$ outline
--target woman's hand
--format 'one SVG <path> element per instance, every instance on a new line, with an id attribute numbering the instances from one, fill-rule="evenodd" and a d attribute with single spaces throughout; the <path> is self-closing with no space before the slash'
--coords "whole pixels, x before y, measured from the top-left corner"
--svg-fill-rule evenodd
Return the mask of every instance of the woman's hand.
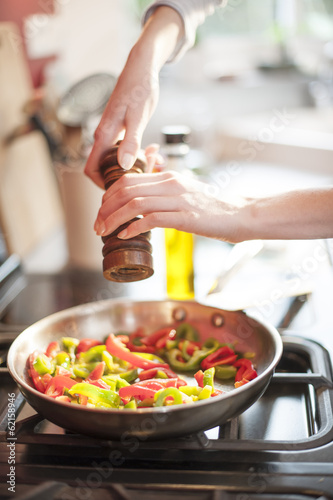
<path id="1" fill-rule="evenodd" d="M 184 30 L 183 22 L 180 16 L 174 9 L 162 6 L 156 9 L 145 25 L 139 39 L 131 50 L 125 66 L 112 93 L 95 134 L 95 141 L 85 168 L 85 174 L 101 187 L 103 187 L 103 182 L 99 169 L 99 162 L 104 153 L 116 144 L 119 139 L 123 140 L 118 149 L 118 162 L 123 169 L 128 170 L 133 166 L 139 150 L 144 130 L 156 107 L 159 95 L 159 72 L 161 68 L 173 52 L 179 39 L 183 36 Z"/>
<path id="2" fill-rule="evenodd" d="M 121 225 L 135 217 L 144 216 L 130 225 L 117 236 L 126 240 L 156 227 L 167 228 L 172 228 L 204 236 L 236 242 L 238 238 L 237 232 L 240 207 L 226 203 L 212 196 L 208 185 L 198 181 L 188 176 L 169 171 L 160 173 L 146 174 L 128 174 L 123 176 L 107 190 L 103 197 L 102 204 L 95 225 L 95 229 L 98 235 L 104 236 L 111 233 Z"/>

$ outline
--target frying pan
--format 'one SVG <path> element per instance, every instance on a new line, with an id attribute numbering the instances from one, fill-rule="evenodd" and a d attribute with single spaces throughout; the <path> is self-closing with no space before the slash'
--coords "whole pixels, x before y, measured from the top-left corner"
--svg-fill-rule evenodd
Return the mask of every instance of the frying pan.
<path id="1" fill-rule="evenodd" d="M 267 387 L 276 366 L 282 354 L 282 342 L 278 331 L 267 323 L 260 322 L 241 311 L 228 311 L 194 302 L 172 301 L 133 301 L 121 299 L 110 299 L 82 305 L 58 312 L 41 320 L 24 330 L 15 340 L 11 346 L 8 355 L 8 369 L 28 403 L 48 420 L 71 431 L 97 437 L 123 441 L 132 436 L 142 439 L 161 439 L 186 435 L 208 429 L 221 424 L 241 413 L 253 404 L 263 393 Z M 213 336 L 221 342 L 237 342 L 237 350 L 242 352 L 251 351 L 256 352 L 254 362 L 259 376 L 244 386 L 234 389 L 233 384 L 221 386 L 225 393 L 213 398 L 189 404 L 155 408 L 145 408 L 134 410 L 102 409 L 89 408 L 57 401 L 37 391 L 33 386 L 27 373 L 27 357 L 35 350 L 44 350 L 50 341 L 57 340 L 64 336 L 72 336 L 80 339 L 86 337 L 102 340 L 111 332 L 133 332 L 139 325 L 148 334 L 159 328 L 169 325 L 175 327 L 184 320 L 197 327 L 203 340 Z"/>

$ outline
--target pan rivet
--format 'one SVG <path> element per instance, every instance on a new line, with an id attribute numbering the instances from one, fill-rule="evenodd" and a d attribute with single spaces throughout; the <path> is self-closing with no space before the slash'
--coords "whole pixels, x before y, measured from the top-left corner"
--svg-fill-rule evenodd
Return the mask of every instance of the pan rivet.
<path id="1" fill-rule="evenodd" d="M 224 317 L 219 313 L 214 313 L 212 316 L 212 323 L 215 327 L 219 327 L 223 326 L 224 322 Z"/>
<path id="2" fill-rule="evenodd" d="M 186 317 L 186 313 L 185 309 L 181 308 L 176 308 L 173 312 L 173 319 L 177 321 L 184 321 Z"/>

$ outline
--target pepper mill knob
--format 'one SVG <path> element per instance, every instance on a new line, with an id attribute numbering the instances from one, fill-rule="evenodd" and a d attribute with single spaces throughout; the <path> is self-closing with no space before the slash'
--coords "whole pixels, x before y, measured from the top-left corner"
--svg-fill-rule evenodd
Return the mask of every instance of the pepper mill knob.
<path id="1" fill-rule="evenodd" d="M 128 282 L 139 281 L 150 277 L 153 273 L 152 247 L 150 243 L 150 231 L 141 234 L 133 238 L 126 240 L 122 240 L 117 237 L 119 233 L 138 218 L 134 218 L 119 227 L 112 233 L 102 238 L 104 245 L 102 252 L 104 257 L 103 262 L 103 274 L 105 278 L 111 281 L 122 282 Z M 144 155 L 138 157 L 133 166 L 129 171 L 125 171 L 118 163 L 117 158 L 117 152 L 120 141 L 117 145 L 108 150 L 102 158 L 99 167 L 104 180 L 105 189 L 107 189 L 122 176 L 128 173 L 142 173 L 147 165 Z"/>

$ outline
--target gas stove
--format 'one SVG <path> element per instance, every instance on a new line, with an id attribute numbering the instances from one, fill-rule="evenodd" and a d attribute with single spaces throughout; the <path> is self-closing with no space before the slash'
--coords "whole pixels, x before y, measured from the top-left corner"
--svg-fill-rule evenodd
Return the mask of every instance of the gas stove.
<path id="1" fill-rule="evenodd" d="M 270 384 L 264 395 L 244 413 L 225 424 L 194 435 L 163 441 L 147 441 L 133 437 L 117 441 L 102 440 L 71 433 L 44 419 L 27 404 L 6 369 L 6 354 L 11 343 L 25 326 L 55 311 L 80 303 L 115 296 L 119 293 L 98 274 L 67 271 L 53 275 L 24 275 L 12 259 L 12 269 L 3 282 L 0 304 L 0 461 L 0 499 L 89 499 L 93 500 L 108 499 L 168 499 L 175 498 L 215 500 L 286 499 L 296 500 L 333 499 L 333 391 L 331 353 L 319 343 L 304 336 L 295 336 L 283 329 L 284 353 Z"/>

